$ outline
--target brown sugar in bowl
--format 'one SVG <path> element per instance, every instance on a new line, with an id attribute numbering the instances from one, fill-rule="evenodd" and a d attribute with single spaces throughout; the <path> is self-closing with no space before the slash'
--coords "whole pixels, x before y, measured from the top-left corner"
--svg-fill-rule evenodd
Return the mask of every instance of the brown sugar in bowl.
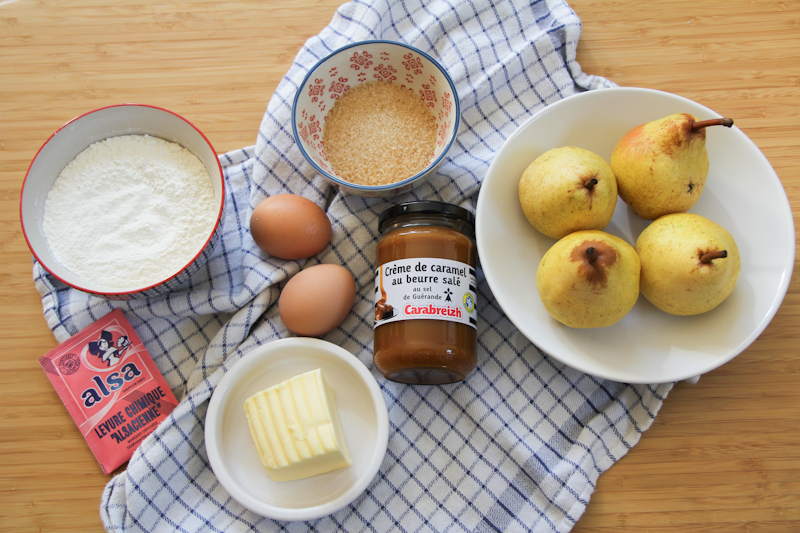
<path id="1" fill-rule="evenodd" d="M 340 177 L 353 184 L 371 186 L 392 184 L 421 172 L 428 165 L 435 150 L 437 129 L 435 118 L 427 105 L 410 91 L 398 84 L 386 81 L 370 81 L 352 88 L 343 94 L 330 111 L 323 129 L 323 142 L 332 168 Z"/>
<path id="2" fill-rule="evenodd" d="M 296 94 L 292 111 L 292 125 L 296 141 L 303 155 L 319 173 L 345 193 L 368 197 L 389 197 L 405 192 L 420 184 L 435 171 L 454 142 L 460 121 L 460 106 L 455 86 L 447 73 L 437 61 L 420 50 L 402 43 L 380 40 L 355 43 L 341 48 L 321 60 L 310 70 Z"/>

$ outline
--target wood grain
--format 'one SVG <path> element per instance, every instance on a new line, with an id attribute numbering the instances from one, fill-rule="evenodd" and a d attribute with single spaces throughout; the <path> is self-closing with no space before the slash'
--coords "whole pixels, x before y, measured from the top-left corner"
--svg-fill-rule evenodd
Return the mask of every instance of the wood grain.
<path id="1" fill-rule="evenodd" d="M 331 19 L 339 0 L 241 0 L 237 1 L 77 0 L 69 2 L 14 0 L 0 3 L 0 258 L 0 459 L 0 531 L 102 531 L 98 503 L 107 481 L 36 361 L 56 344 L 42 317 L 41 303 L 31 281 L 31 260 L 18 220 L 19 191 L 27 166 L 45 139 L 66 121 L 87 110 L 109 104 L 135 102 L 160 105 L 191 119 L 210 139 L 219 153 L 254 144 L 267 102 L 305 40 L 319 32 Z M 785 301 L 766 331 L 735 360 L 706 375 L 695 385 L 677 384 L 642 441 L 602 477 L 575 532 L 790 532 L 800 528 L 800 275 L 797 264 Z M 577 58 L 585 72 L 604 76 L 621 85 L 655 88 L 685 96 L 730 117 L 764 152 L 785 185 L 797 225 L 800 195 L 800 1 L 575 0 L 570 3 L 584 24 Z"/>

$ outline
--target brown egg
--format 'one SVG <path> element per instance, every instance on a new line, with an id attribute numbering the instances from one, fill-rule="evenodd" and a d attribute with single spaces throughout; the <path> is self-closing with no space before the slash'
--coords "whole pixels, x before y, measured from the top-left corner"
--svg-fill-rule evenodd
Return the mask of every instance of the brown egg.
<path id="1" fill-rule="evenodd" d="M 319 337 L 335 329 L 347 316 L 355 301 L 356 287 L 354 277 L 346 268 L 333 264 L 319 264 L 303 270 L 290 279 L 281 292 L 278 304 L 280 317 L 287 329 L 298 336 Z"/>
<path id="2" fill-rule="evenodd" d="M 255 207 L 250 217 L 250 232 L 255 242 L 263 251 L 276 258 L 295 260 L 308 258 L 324 250 L 330 241 L 332 234 L 331 224 L 325 212 L 316 204 L 307 198 L 293 194 L 281 194 L 266 198 Z"/>

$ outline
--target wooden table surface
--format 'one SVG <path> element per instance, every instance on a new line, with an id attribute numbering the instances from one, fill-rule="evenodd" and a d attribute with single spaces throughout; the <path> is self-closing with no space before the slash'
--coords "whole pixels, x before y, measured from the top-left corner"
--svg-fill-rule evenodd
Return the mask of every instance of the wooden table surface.
<path id="1" fill-rule="evenodd" d="M 102 531 L 98 504 L 107 481 L 36 360 L 57 344 L 43 319 L 40 300 L 32 282 L 31 257 L 23 238 L 18 217 L 19 190 L 29 163 L 47 137 L 66 121 L 83 112 L 103 105 L 126 102 L 152 103 L 173 110 L 194 122 L 210 139 L 219 153 L 253 144 L 269 98 L 303 43 L 329 23 L 339 0 L 233 0 L 224 2 L 204 0 L 72 0 L 67 3 L 41 0 L 0 0 L 0 262 L 0 531 Z M 781 308 L 762 336 L 733 361 L 704 376 L 697 385 L 677 384 L 650 429 L 622 460 L 601 477 L 587 510 L 573 531 L 800 532 L 800 270 L 796 262 L 792 282 Z M 571 4 L 584 24 L 577 58 L 585 72 L 605 76 L 620 85 L 655 88 L 685 96 L 730 117 L 759 146 L 781 178 L 797 221 L 800 210 L 800 2 L 759 0 L 574 0 Z"/>

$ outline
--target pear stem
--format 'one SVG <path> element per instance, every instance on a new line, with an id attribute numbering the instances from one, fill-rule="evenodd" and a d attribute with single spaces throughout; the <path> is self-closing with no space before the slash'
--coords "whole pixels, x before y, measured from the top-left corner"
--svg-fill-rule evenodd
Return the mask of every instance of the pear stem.
<path id="1" fill-rule="evenodd" d="M 589 262 L 594 263 L 597 259 L 598 255 L 597 257 L 596 251 L 594 247 L 590 247 L 586 249 L 585 253 Z"/>
<path id="2" fill-rule="evenodd" d="M 722 118 L 718 119 L 713 119 L 702 121 L 697 121 L 693 122 L 691 127 L 692 131 L 696 131 L 709 126 L 714 126 L 719 125 L 724 126 L 730 128 L 734 123 L 733 119 L 727 118 Z"/>
<path id="3" fill-rule="evenodd" d="M 701 255 L 700 260 L 703 264 L 709 264 L 712 260 L 720 258 L 726 258 L 728 254 L 726 250 L 710 252 Z"/>
<path id="4" fill-rule="evenodd" d="M 596 178 L 592 178 L 583 183 L 585 184 L 584 185 L 587 189 L 592 190 L 594 186 L 599 182 Z"/>

